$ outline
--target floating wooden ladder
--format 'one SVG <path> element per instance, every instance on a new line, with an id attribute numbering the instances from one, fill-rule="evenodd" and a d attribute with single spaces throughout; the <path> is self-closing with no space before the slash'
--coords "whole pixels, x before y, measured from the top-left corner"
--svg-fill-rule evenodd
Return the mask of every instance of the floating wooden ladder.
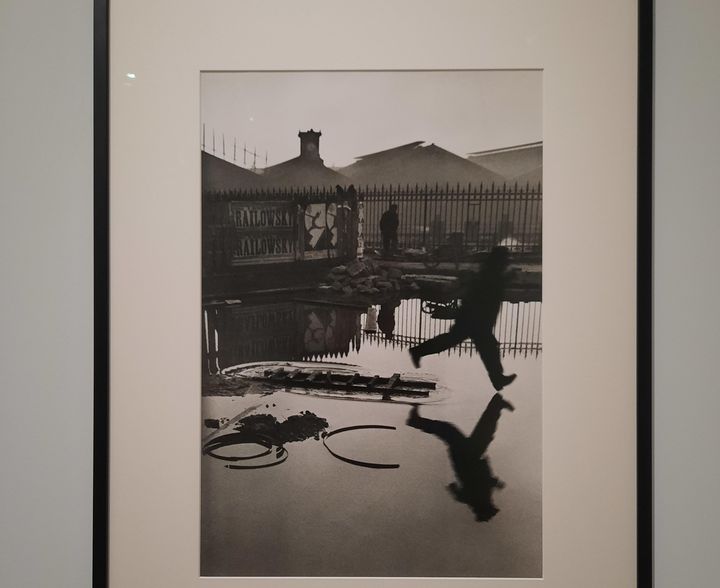
<path id="1" fill-rule="evenodd" d="M 334 389 L 340 391 L 380 394 L 384 397 L 396 395 L 403 396 L 427 397 L 430 391 L 436 389 L 436 383 L 427 381 L 402 379 L 398 372 L 389 377 L 383 377 L 378 375 L 368 376 L 357 373 L 350 373 L 334 372 L 330 370 L 296 369 L 288 370 L 281 367 L 265 370 L 262 376 L 251 376 L 250 379 L 276 385 L 290 385 L 297 387 L 320 389 Z"/>

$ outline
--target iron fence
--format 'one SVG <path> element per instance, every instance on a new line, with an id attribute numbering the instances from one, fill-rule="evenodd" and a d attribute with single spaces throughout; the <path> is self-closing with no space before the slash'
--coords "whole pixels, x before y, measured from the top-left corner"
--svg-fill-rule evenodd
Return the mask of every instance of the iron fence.
<path id="1" fill-rule="evenodd" d="M 499 344 L 502 356 L 538 357 L 542 351 L 541 319 L 542 315 L 542 303 L 538 301 L 514 303 L 506 301 L 502 303 L 493 329 L 493 333 Z M 394 313 L 395 323 L 391 334 L 378 329 L 367 330 L 368 320 L 367 313 L 362 316 L 363 328 L 361 341 L 365 344 L 371 344 L 389 347 L 409 348 L 448 331 L 451 327 L 454 321 L 450 319 L 433 319 L 425 312 L 425 301 L 418 299 L 408 299 Z M 451 355 L 467 355 L 472 356 L 477 353 L 471 340 L 467 339 L 444 353 Z"/>
<path id="2" fill-rule="evenodd" d="M 397 236 L 399 249 L 422 249 L 432 251 L 445 246 L 459 248 L 465 253 L 488 251 L 494 245 L 504 244 L 515 253 L 540 255 L 542 248 L 542 186 L 529 184 L 464 186 L 383 186 L 359 189 L 358 194 L 364 202 L 364 238 L 366 247 L 381 249 L 383 245 L 380 222 L 383 213 L 393 204 L 398 206 L 399 226 Z"/>
<path id="3" fill-rule="evenodd" d="M 346 234 L 347 230 L 340 231 L 326 219 L 328 210 L 343 207 L 351 211 L 350 224 L 355 232 L 361 222 L 363 242 L 366 249 L 383 249 L 383 237 L 380 230 L 380 219 L 393 203 L 398 209 L 397 248 L 406 252 L 435 253 L 440 261 L 445 253 L 451 260 L 459 261 L 465 256 L 488 251 L 495 245 L 505 245 L 515 254 L 540 258 L 542 250 L 542 185 L 462 185 L 366 186 L 356 189 L 352 187 L 290 187 L 206 192 L 203 196 L 203 248 L 205 273 L 221 271 L 240 260 L 238 240 L 249 243 L 252 233 L 265 232 L 275 247 L 266 253 L 254 246 L 261 253 L 246 256 L 248 263 L 296 258 L 306 249 L 302 226 L 307 220 L 299 221 L 289 212 L 286 234 L 297 232 L 299 241 L 292 248 L 288 245 L 276 256 L 279 226 L 236 228 L 232 213 L 233 207 L 242 210 L 251 207 L 270 210 L 285 207 L 288 211 L 312 208 L 323 208 L 325 214 L 317 228 L 329 232 L 326 241 L 337 239 L 339 233 Z"/>

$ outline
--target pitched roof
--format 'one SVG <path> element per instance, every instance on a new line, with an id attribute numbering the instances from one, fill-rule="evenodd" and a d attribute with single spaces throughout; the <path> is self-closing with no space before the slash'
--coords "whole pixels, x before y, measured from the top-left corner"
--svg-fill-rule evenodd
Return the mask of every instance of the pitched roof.
<path id="1" fill-rule="evenodd" d="M 262 177 L 268 185 L 274 187 L 315 187 L 332 186 L 348 183 L 348 178 L 324 165 L 322 158 L 312 159 L 300 156 L 264 169 Z"/>
<path id="2" fill-rule="evenodd" d="M 390 184 L 431 185 L 438 184 L 485 185 L 504 182 L 502 176 L 434 144 L 425 145 L 421 140 L 404 145 L 359 157 L 355 163 L 341 169 L 341 172 L 355 183 L 361 185 Z"/>
<path id="3" fill-rule="evenodd" d="M 410 143 L 365 155 L 358 156 L 354 159 L 366 161 L 394 155 L 403 151 L 407 151 L 415 148 L 423 144 L 425 141 L 415 141 Z"/>
<path id="4" fill-rule="evenodd" d="M 542 183 L 543 177 L 543 167 L 542 165 L 535 168 L 516 177 L 515 180 L 518 184 L 523 185 L 530 183 L 531 187 Z"/>
<path id="5" fill-rule="evenodd" d="M 485 155 L 530 149 L 542 148 L 543 144 L 543 141 L 538 141 L 536 142 L 521 144 L 493 149 L 478 151 L 469 153 L 468 155 Z"/>
<path id="6" fill-rule="evenodd" d="M 542 169 L 543 157 L 543 142 L 536 142 L 522 145 L 518 145 L 472 153 L 468 155 L 468 160 L 500 175 L 509 181 L 514 181 L 521 176 L 530 174 L 538 168 Z"/>
<path id="7" fill-rule="evenodd" d="M 265 179 L 253 172 L 243 168 L 209 153 L 202 151 L 201 157 L 202 193 L 219 191 L 238 190 L 262 187 L 266 185 Z"/>

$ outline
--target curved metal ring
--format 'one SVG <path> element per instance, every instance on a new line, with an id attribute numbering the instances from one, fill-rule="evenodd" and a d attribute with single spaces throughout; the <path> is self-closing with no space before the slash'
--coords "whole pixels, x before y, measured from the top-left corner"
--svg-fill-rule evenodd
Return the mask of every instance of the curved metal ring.
<path id="1" fill-rule="evenodd" d="M 276 461 L 264 464 L 256 465 L 248 465 L 228 464 L 224 468 L 236 470 L 259 469 L 266 468 L 276 466 L 285 462 L 289 455 L 287 451 L 284 447 L 279 447 L 276 453 L 276 457 L 280 457 Z"/>
<path id="2" fill-rule="evenodd" d="M 357 466 L 378 469 L 395 469 L 400 467 L 400 464 L 392 463 L 382 463 L 366 462 L 346 457 L 338 454 L 328 447 L 326 442 L 328 438 L 336 434 L 354 430 L 373 429 L 396 430 L 396 426 L 380 425 L 355 425 L 337 429 L 324 435 L 323 440 L 323 444 L 330 454 L 340 460 Z"/>
<path id="3" fill-rule="evenodd" d="M 256 435 L 249 435 L 246 433 L 239 432 L 237 433 L 232 433 L 213 438 L 205 443 L 203 447 L 203 453 L 224 461 L 241 461 L 254 459 L 268 455 L 271 453 L 273 445 L 269 439 Z M 229 456 L 219 455 L 214 452 L 218 449 L 232 445 L 249 444 L 252 443 L 263 446 L 265 450 L 259 453 L 248 456 Z"/>

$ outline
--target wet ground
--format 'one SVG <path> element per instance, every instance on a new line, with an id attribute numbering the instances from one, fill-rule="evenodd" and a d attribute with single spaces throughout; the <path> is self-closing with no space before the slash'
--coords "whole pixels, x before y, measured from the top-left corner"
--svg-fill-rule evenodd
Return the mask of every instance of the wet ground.
<path id="1" fill-rule="evenodd" d="M 343 307 L 287 299 L 206 307 L 205 378 L 203 395 L 204 442 L 228 433 L 261 432 L 256 442 L 221 448 L 202 458 L 202 523 L 201 574 L 207 576 L 424 576 L 541 577 L 541 368 L 540 303 L 505 303 L 494 332 L 501 345 L 506 372 L 519 374 L 515 381 L 497 397 L 480 360 L 468 344 L 441 355 L 424 358 L 420 370 L 413 369 L 407 350 L 411 344 L 445 330 L 452 322 L 430 318 L 428 305 L 418 298 L 382 308 Z M 396 397 L 390 401 L 335 398 L 279 387 L 265 388 L 262 394 L 239 388 L 218 394 L 219 371 L 237 364 L 270 360 L 344 362 L 376 374 L 421 373 L 437 381 L 438 390 L 422 401 L 418 415 L 409 421 L 413 399 Z M 321 434 L 356 425 L 381 425 L 392 428 L 349 430 L 323 439 Z M 384 464 L 398 467 L 372 468 L 343 461 L 336 456 L 367 464 Z M 266 453 L 257 459 L 229 461 L 223 458 Z M 227 465 L 264 465 L 256 469 L 231 469 Z M 451 483 L 470 489 L 459 493 L 448 488 Z M 473 430 L 475 443 L 466 443 Z"/>

